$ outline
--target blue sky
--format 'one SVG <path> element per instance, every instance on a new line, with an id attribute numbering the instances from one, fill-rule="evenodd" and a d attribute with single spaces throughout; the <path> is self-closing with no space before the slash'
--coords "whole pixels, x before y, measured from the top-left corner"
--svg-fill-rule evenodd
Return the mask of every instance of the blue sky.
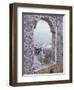
<path id="1" fill-rule="evenodd" d="M 34 30 L 34 42 L 37 43 L 43 44 L 47 44 L 52 42 L 52 33 L 49 26 L 47 22 L 43 20 L 39 20 L 41 21 L 38 21 L 36 28 Z"/>

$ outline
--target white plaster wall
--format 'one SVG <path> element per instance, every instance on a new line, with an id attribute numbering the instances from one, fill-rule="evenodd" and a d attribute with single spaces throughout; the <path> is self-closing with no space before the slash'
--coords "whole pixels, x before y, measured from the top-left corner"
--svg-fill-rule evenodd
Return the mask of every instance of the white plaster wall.
<path id="1" fill-rule="evenodd" d="M 63 90 L 73 90 L 74 88 L 74 80 L 73 78 L 73 83 L 71 84 L 65 84 L 51 85 L 34 86 L 19 87 L 13 87 L 9 86 L 8 81 L 9 83 L 9 3 L 16 2 L 32 3 L 38 3 L 42 4 L 40 3 L 47 4 L 51 4 L 55 5 L 53 4 L 60 5 L 72 5 L 73 7 L 73 11 L 74 9 L 74 0 L 0 0 L 0 90 L 41 90 L 39 89 L 44 90 L 60 90 L 58 89 Z M 74 17 L 73 19 L 74 22 Z M 73 15 L 74 16 L 74 12 Z M 74 27 L 74 24 L 73 25 Z M 74 39 L 74 36 L 73 37 Z M 74 62 L 73 63 L 74 65 Z M 74 66 L 73 67 L 74 69 Z"/>

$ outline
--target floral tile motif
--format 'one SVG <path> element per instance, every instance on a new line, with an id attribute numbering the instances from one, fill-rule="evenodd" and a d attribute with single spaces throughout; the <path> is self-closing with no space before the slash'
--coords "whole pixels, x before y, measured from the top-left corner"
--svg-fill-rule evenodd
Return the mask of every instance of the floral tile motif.
<path id="1" fill-rule="evenodd" d="M 22 13 L 22 22 L 23 20 L 22 25 L 22 75 L 27 74 L 39 74 L 52 73 L 56 73 L 63 72 L 63 15 L 56 15 L 50 14 L 52 15 L 48 14 L 50 15 L 35 14 L 31 13 L 33 14 L 28 14 Z M 47 43 L 47 44 L 43 43 L 41 43 L 42 41 L 38 43 L 36 40 L 34 42 L 34 30 L 35 32 L 37 25 L 38 27 L 38 22 L 42 20 L 45 24 L 46 22 L 50 28 L 50 32 L 52 33 L 51 39 L 52 37 L 51 42 L 53 43 L 48 43 L 51 40 L 49 39 Z M 56 65 L 58 69 L 55 69 L 54 64 Z M 42 26 L 40 26 L 40 28 L 44 27 L 44 25 Z M 40 35 L 39 33 L 38 37 Z M 42 32 L 41 34 L 43 34 Z M 48 32 L 49 34 L 49 31 Z"/>

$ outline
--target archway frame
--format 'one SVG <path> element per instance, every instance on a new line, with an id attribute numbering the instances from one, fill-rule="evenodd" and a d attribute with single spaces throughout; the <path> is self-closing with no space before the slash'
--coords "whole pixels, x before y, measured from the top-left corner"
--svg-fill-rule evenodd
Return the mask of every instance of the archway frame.
<path id="1" fill-rule="evenodd" d="M 53 61 L 54 61 L 54 64 L 56 64 L 57 63 L 57 28 L 56 25 L 53 24 L 51 18 L 49 18 L 49 16 L 46 17 L 45 16 L 38 16 L 38 17 L 34 18 L 34 21 L 35 23 L 34 23 L 34 28 L 33 29 L 35 29 L 37 24 L 40 20 L 44 20 L 45 22 L 47 22 L 51 30 L 50 31 L 52 32 L 52 38 L 54 38 L 54 40 L 52 41 L 52 48 L 53 50 L 52 50 L 52 55 L 54 55 L 53 57 L 54 57 L 54 60 Z M 53 53 L 54 53 L 54 54 Z M 53 59 L 53 58 L 52 59 Z"/>
<path id="2" fill-rule="evenodd" d="M 43 20 L 47 22 L 51 30 L 52 34 L 52 39 L 53 37 L 52 42 L 53 42 L 52 45 L 52 57 L 51 57 L 55 65 L 57 62 L 57 32 L 56 19 L 52 19 L 54 18 L 52 16 L 44 15 L 25 15 L 25 17 L 23 13 L 24 18 L 23 25 L 23 29 L 24 29 L 22 33 L 24 38 L 24 40 L 23 38 L 24 42 L 21 44 L 23 45 L 25 41 L 24 49 L 24 50 L 21 51 L 23 52 L 22 56 L 23 60 L 22 58 L 22 66 L 23 64 L 22 71 L 22 76 L 25 72 L 25 74 L 29 73 L 33 74 L 31 73 L 34 73 L 33 67 L 34 69 L 33 65 L 34 65 L 33 61 L 34 63 L 34 55 L 33 50 L 34 52 L 33 43 L 34 45 L 33 40 L 33 35 L 34 29 L 35 29 L 38 22 L 38 21 Z M 25 67 L 24 63 L 26 63 L 26 66 L 30 65 L 32 67 Z M 32 54 L 28 57 L 27 54 L 30 53 Z M 27 64 L 26 62 L 27 60 Z"/>

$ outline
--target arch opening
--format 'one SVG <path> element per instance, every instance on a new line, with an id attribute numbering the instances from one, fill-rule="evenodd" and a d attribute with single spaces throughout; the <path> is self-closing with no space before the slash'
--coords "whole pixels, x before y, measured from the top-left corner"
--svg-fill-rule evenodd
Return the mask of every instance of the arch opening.
<path id="1" fill-rule="evenodd" d="M 53 44 L 52 40 L 52 36 L 53 36 L 51 31 L 51 27 L 49 26 L 48 22 L 47 22 L 44 20 L 40 20 L 37 22 L 36 29 L 35 27 L 33 35 L 34 49 L 34 65 L 38 67 L 42 65 L 49 65 L 52 61 L 52 44 Z"/>

